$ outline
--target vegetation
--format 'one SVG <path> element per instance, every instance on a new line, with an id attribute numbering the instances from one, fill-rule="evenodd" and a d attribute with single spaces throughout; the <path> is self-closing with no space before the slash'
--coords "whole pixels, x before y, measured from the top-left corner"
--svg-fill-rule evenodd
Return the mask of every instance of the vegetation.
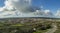
<path id="1" fill-rule="evenodd" d="M 24 23 L 22 23 L 21 24 L 21 19 L 17 19 L 13 21 L 12 19 L 12 22 L 11 19 L 5 20 L 7 21 L 2 22 L 0 22 L 0 33 L 44 33 L 48 31 L 49 29 L 53 28 L 52 25 L 52 23 L 56 24 L 58 26 L 58 30 L 55 32 L 53 33 L 57 33 L 58 32 L 59 33 L 60 31 L 60 21 L 48 19 L 37 19 L 33 18 L 35 19 L 22 19 L 22 20 Z M 8 20 L 9 20 L 10 20 L 9 22 Z M 17 21 L 18 20 L 20 21 Z"/>

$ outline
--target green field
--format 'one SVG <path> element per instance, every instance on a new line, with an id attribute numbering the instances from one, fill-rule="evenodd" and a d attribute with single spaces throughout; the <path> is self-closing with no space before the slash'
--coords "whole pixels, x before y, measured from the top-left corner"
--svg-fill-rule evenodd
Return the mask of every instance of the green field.
<path id="1" fill-rule="evenodd" d="M 60 33 L 60 21 L 56 20 L 52 19 L 54 20 L 48 19 L 39 19 L 38 21 L 38 19 L 34 21 L 34 19 L 30 20 L 32 19 L 25 19 L 30 21 L 26 22 L 24 20 L 24 23 L 20 23 L 20 21 L 18 22 L 14 22 L 16 23 L 11 22 L 11 23 L 6 21 L 4 22 L 0 22 L 0 33 L 45 33 L 47 32 L 51 33 L 50 32 L 53 33 Z M 51 29 L 54 29 L 53 25 L 56 25 L 58 27 L 56 29 L 58 30 L 53 31 L 53 30 L 49 32 L 50 28 Z M 21 19 L 20 18 L 20 20 L 21 20 Z"/>

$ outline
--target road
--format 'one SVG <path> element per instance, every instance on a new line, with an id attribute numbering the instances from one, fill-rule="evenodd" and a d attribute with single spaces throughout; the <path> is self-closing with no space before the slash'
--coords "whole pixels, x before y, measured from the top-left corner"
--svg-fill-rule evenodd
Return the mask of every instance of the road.
<path id="1" fill-rule="evenodd" d="M 48 30 L 48 31 L 44 33 L 53 33 L 57 30 L 57 26 L 54 24 L 52 24 L 53 28 Z"/>

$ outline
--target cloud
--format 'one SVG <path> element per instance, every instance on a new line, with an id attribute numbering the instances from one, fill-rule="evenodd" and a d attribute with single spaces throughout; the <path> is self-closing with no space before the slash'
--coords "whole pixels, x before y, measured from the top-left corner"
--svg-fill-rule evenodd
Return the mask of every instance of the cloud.
<path id="1" fill-rule="evenodd" d="M 5 6 L 3 7 L 9 11 L 15 11 L 15 8 L 10 1 L 5 1 Z"/>
<path id="2" fill-rule="evenodd" d="M 0 8 L 0 12 L 4 10 L 4 8 Z"/>
<path id="3" fill-rule="evenodd" d="M 51 10 L 46 10 L 40 11 L 42 10 L 36 10 L 36 12 L 34 12 L 34 15 L 46 16 L 53 16 L 53 14 L 49 11 Z"/>
<path id="4" fill-rule="evenodd" d="M 5 6 L 0 8 L 0 16 L 7 17 L 12 17 L 10 16 L 14 17 L 12 16 L 16 17 L 14 16 L 23 17 L 35 17 L 38 16 L 36 17 L 41 16 L 53 16 L 53 13 L 49 11 L 51 10 L 41 10 L 41 8 L 37 7 L 33 7 L 31 3 L 32 0 L 7 0 L 4 2 Z"/>
<path id="5" fill-rule="evenodd" d="M 60 16 L 60 10 L 57 10 L 57 14 L 56 12 L 55 16 Z"/>
<path id="6" fill-rule="evenodd" d="M 12 11 L 5 11 L 5 12 L 0 14 L 1 15 L 9 15 L 7 14 L 13 15 L 15 13 Z"/>
<path id="7" fill-rule="evenodd" d="M 46 10 L 44 11 L 47 16 L 53 16 L 53 14 L 50 10 Z"/>
<path id="8" fill-rule="evenodd" d="M 4 2 L 5 6 L 1 7 L 0 8 L 1 10 L 0 11 L 15 11 L 16 10 L 15 7 L 10 3 L 12 2 L 10 2 L 7 0 Z"/>
<path id="9" fill-rule="evenodd" d="M 8 1 L 7 0 L 4 2 L 5 6 L 1 7 L 0 8 L 0 18 L 4 17 L 3 18 L 6 16 L 7 18 L 7 16 L 11 16 L 15 15 L 15 11 L 16 11 L 15 7 Z"/>
<path id="10" fill-rule="evenodd" d="M 31 4 L 31 0 L 16 0 L 18 1 L 14 0 L 8 0 L 14 5 L 12 6 L 17 7 L 15 8 L 21 12 L 25 12 L 23 13 L 27 12 L 31 12 L 31 7 L 32 9 Z"/>

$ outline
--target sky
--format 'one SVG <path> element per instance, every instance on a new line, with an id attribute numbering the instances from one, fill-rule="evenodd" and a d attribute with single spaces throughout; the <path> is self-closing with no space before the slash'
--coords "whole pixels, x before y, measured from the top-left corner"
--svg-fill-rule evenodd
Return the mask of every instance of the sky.
<path id="1" fill-rule="evenodd" d="M 33 0 L 34 3 L 33 4 L 38 6 L 42 6 L 41 5 L 45 8 L 43 9 L 49 9 L 54 12 L 57 11 L 58 8 L 59 10 L 60 6 L 60 0 Z"/>
<path id="2" fill-rule="evenodd" d="M 0 0 L 0 7 L 3 7 L 4 5 L 4 1 L 6 0 Z"/>
<path id="3" fill-rule="evenodd" d="M 46 17 L 48 16 L 51 17 L 51 16 L 56 16 L 56 17 L 59 16 L 60 17 L 60 0 L 23 0 L 23 1 L 22 0 L 0 0 L 0 8 L 1 10 L 0 10 L 0 15 L 4 17 L 6 16 L 7 17 L 9 15 L 9 16 L 12 16 L 12 13 L 14 16 L 17 16 L 18 15 L 18 16 L 24 16 L 25 15 L 25 18 L 26 16 L 32 15 L 32 16 L 29 17 L 32 17 L 33 16 L 33 13 L 36 16 L 38 15 L 38 16 L 42 16 L 43 13 L 43 16 L 46 16 Z M 32 5 L 32 9 L 34 6 L 38 8 L 44 9 L 41 11 L 41 10 L 38 10 L 36 9 L 36 10 L 34 10 L 34 12 L 31 12 L 31 10 L 29 6 Z M 26 6 L 22 6 L 25 5 L 23 1 L 26 1 Z M 27 2 L 29 2 L 32 3 L 29 5 Z M 31 12 L 30 14 L 28 14 L 29 12 Z M 44 15 L 44 12 L 46 15 Z M 27 9 L 25 9 L 27 7 Z M 37 10 L 38 12 L 36 12 Z M 27 12 L 27 14 L 25 12 Z M 22 3 L 20 4 L 20 3 Z M 9 10 L 7 11 L 7 10 Z M 19 13 L 19 12 L 21 12 Z M 38 13 L 38 12 L 40 12 Z M 43 12 L 41 13 L 41 12 Z M 23 14 L 21 15 L 21 14 Z M 21 2 L 22 1 L 22 2 Z M 11 3 L 11 4 L 10 3 Z M 12 5 L 11 5 L 12 4 Z M 28 6 L 28 7 L 27 6 Z M 28 9 L 29 8 L 29 9 Z M 35 8 L 34 8 L 35 9 Z M 10 14 L 9 14 L 10 13 Z M 36 14 L 36 15 L 35 14 Z"/>
<path id="4" fill-rule="evenodd" d="M 44 8 L 45 9 L 49 9 L 54 12 L 55 11 L 60 8 L 60 0 L 33 0 L 33 2 L 32 2 L 34 6 L 41 6 L 41 4 Z M 6 0 L 0 0 L 0 7 L 4 6 L 4 1 Z"/>

